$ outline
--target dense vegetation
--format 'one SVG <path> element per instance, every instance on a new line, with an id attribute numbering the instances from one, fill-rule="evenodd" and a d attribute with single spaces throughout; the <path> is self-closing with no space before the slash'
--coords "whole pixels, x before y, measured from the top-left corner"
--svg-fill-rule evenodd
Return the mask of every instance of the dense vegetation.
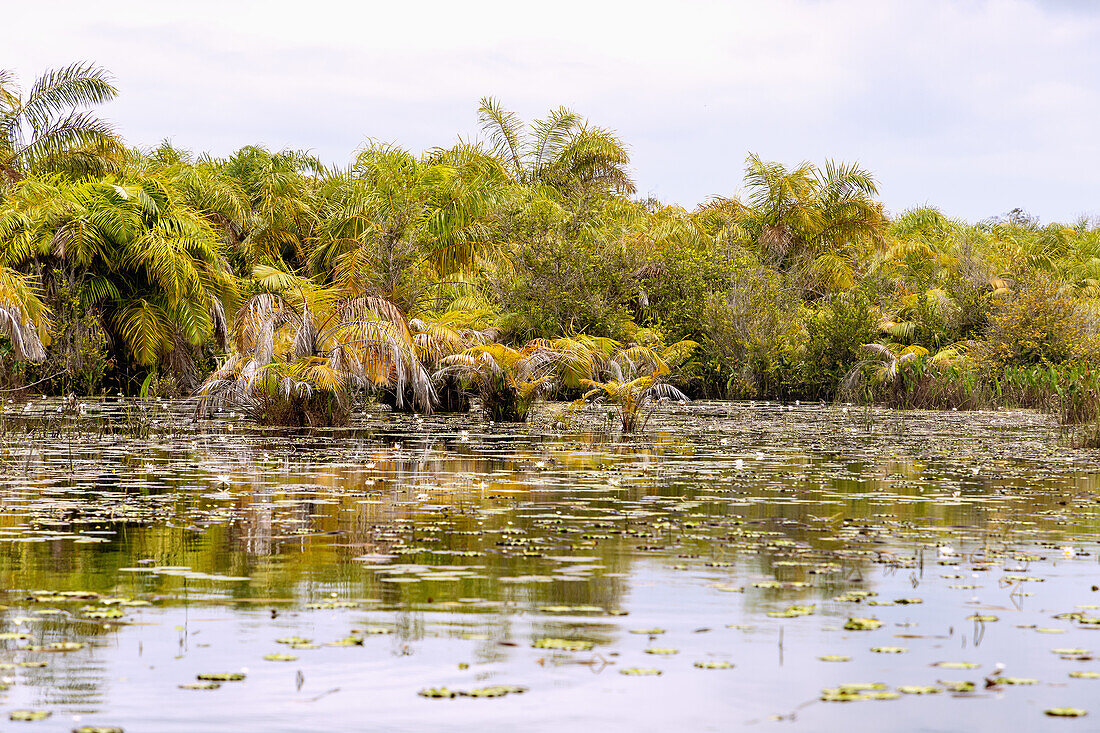
<path id="1" fill-rule="evenodd" d="M 361 396 L 373 394 L 401 409 L 463 408 L 473 393 L 497 419 L 521 419 L 537 394 L 620 400 L 625 427 L 627 407 L 639 396 L 676 396 L 669 380 L 692 397 L 877 400 L 891 405 L 969 408 L 999 404 L 1048 407 L 1072 422 L 1092 419 L 1097 394 L 1100 230 L 1088 222 L 1043 225 L 1019 210 L 977 224 L 954 220 L 929 207 L 888 216 L 870 173 L 853 164 L 783 166 L 749 154 L 741 197 L 718 196 L 692 211 L 635 197 L 626 145 L 614 134 L 562 108 L 528 125 L 490 98 L 480 104 L 483 139 L 417 154 L 389 145 L 368 142 L 345 168 L 329 168 L 305 152 L 246 147 L 226 158 L 191 154 L 166 142 L 151 150 L 129 149 L 91 109 L 117 94 L 106 72 L 92 65 L 76 65 L 43 74 L 24 93 L 10 74 L 0 72 L 0 327 L 4 388 L 26 385 L 58 393 L 204 392 L 210 405 L 237 404 L 264 421 L 295 424 L 341 420 Z"/>

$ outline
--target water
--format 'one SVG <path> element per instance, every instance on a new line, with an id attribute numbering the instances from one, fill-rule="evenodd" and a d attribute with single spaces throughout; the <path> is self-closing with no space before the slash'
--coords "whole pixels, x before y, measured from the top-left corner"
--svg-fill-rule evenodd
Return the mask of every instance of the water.
<path id="1" fill-rule="evenodd" d="M 833 407 L 702 403 L 664 408 L 643 437 L 625 440 L 601 429 L 552 430 L 556 418 L 545 414 L 532 425 L 487 425 L 471 417 L 373 414 L 348 429 L 290 434 L 253 428 L 231 416 L 196 422 L 187 403 L 91 403 L 81 417 L 58 412 L 59 402 L 7 408 L 0 456 L 0 631 L 28 636 L 0 641 L 0 664 L 47 663 L 0 670 L 11 687 L 0 695 L 0 711 L 49 710 L 46 721 L 3 725 L 47 732 L 107 724 L 131 731 L 425 731 L 469 725 L 481 730 L 722 730 L 745 727 L 818 731 L 882 727 L 912 731 L 1093 729 L 1094 719 L 1047 718 L 1049 707 L 1089 708 L 1100 692 L 1100 679 L 1070 677 L 1070 672 L 1100 672 L 1091 654 L 1100 627 L 1056 614 L 1100 615 L 1097 533 L 1097 455 L 1065 448 L 1054 425 L 1036 413 L 897 413 Z M 821 701 L 822 689 L 860 682 L 939 689 L 888 700 Z M 498 685 L 526 688 L 497 698 L 428 698 L 417 693 L 434 688 L 470 691 Z M 215 690 L 180 689 L 204 673 L 244 673 Z M 567 651 L 531 646 L 541 639 L 589 642 L 591 650 Z M 1005 677 L 1035 679 L 1035 684 L 985 686 L 999 662 Z M 844 630 L 851 617 L 881 620 L 875 631 Z M 31 651 L 55 641 L 84 644 L 74 652 Z M 940 680 L 973 681 L 975 692 L 951 693 Z M 975 669 L 942 669 L 936 662 L 975 662 Z M 809 615 L 781 617 L 791 606 L 813 607 Z M 294 637 L 312 641 L 306 649 L 275 641 Z M 86 591 L 86 598 L 58 597 L 57 591 Z M 661 675 L 626 675 L 630 669 L 659 670 Z"/>

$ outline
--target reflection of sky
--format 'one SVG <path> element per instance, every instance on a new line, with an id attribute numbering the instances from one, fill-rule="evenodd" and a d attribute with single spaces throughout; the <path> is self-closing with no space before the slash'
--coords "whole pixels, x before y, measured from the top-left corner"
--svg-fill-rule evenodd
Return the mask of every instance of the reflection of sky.
<path id="1" fill-rule="evenodd" d="M 367 136 L 420 151 L 476 134 L 476 100 L 492 94 L 529 119 L 564 104 L 619 132 L 632 147 L 640 194 L 690 206 L 714 194 L 730 195 L 737 189 L 746 151 L 789 163 L 830 158 L 860 161 L 881 179 L 884 201 L 893 212 L 932 201 L 951 214 L 978 220 L 1022 206 L 1048 221 L 1098 213 L 1092 193 L 1100 187 L 1100 151 L 1092 128 L 1100 113 L 1100 15 L 1090 0 L 927 0 L 793 0 L 666 3 L 557 2 L 553 9 L 498 0 L 474 4 L 432 2 L 380 3 L 314 2 L 308 12 L 285 0 L 266 2 L 115 3 L 109 18 L 91 3 L 18 3 L 4 15 L 11 28 L 38 27 L 49 13 L 49 34 L 13 33 L 6 40 L 7 59 L 26 81 L 45 67 L 92 58 L 115 72 L 124 94 L 106 110 L 132 144 L 151 146 L 167 136 L 183 147 L 225 154 L 245 144 L 310 148 L 329 162 L 344 163 Z"/>
<path id="2" fill-rule="evenodd" d="M 1006 728 L 1026 719 L 1029 731 L 1061 723 L 1042 718 L 1044 707 L 1089 704 L 1096 682 L 1067 677 L 1096 663 L 1058 659 L 1049 649 L 1091 646 L 1093 634 L 1053 615 L 1093 601 L 1097 479 L 1089 457 L 1055 446 L 1046 419 L 1030 413 L 877 413 L 871 434 L 864 416 L 834 408 L 700 403 L 655 418 L 650 434 L 627 442 L 589 434 L 548 435 L 528 426 L 499 426 L 490 433 L 466 416 L 375 417 L 363 431 L 281 435 L 213 422 L 209 434 L 96 435 L 33 441 L 14 431 L 2 457 L 25 469 L 0 483 L 0 568 L 0 585 L 10 591 L 2 631 L 45 605 L 21 601 L 31 589 L 86 589 L 152 598 L 154 608 L 126 610 L 134 625 L 106 631 L 100 622 L 24 621 L 37 643 L 73 637 L 95 645 L 79 652 L 48 655 L 46 669 L 19 670 L 0 710 L 42 706 L 56 713 L 40 730 L 70 730 L 73 715 L 134 730 L 423 730 L 444 721 L 492 730 L 594 728 L 649 730 L 723 729 L 793 711 L 825 687 L 847 682 L 925 685 L 944 679 L 980 680 L 999 661 L 1010 676 L 1039 678 L 1044 684 L 956 699 L 947 695 L 845 705 L 813 703 L 797 712 L 798 730 L 838 730 L 862 720 L 919 720 L 923 730 Z M 531 692 L 498 700 L 423 700 L 414 693 L 425 687 L 473 688 L 490 684 L 526 684 Z M 332 642 L 369 625 L 394 629 L 394 634 L 367 636 L 363 646 L 294 651 L 273 642 L 288 635 Z M 244 666 L 249 680 L 210 693 L 177 689 L 200 672 L 237 671 Z M 546 636 L 592 638 L 596 652 L 558 655 L 529 645 Z M 872 606 L 832 600 L 852 588 L 872 590 L 876 602 L 920 597 L 921 604 Z M 849 615 L 879 617 L 885 626 L 869 633 L 840 630 Z M 330 597 L 376 601 L 361 608 L 307 610 Z M 628 616 L 587 615 L 551 607 L 588 605 L 630 611 Z M 784 619 L 766 616 L 795 604 L 816 606 L 812 616 Z M 996 615 L 975 647 L 973 613 Z M 935 661 L 975 661 L 982 670 L 939 670 Z M 34 658 L 1 641 L 0 662 Z M 659 667 L 659 678 L 622 676 L 627 667 Z M 1035 596 L 1013 595 L 1009 576 L 1044 578 L 1019 587 Z M 734 670 L 698 670 L 692 663 L 728 659 Z M 264 653 L 297 653 L 294 663 L 263 661 Z M 200 575 L 135 569 L 187 565 Z M 905 655 L 870 653 L 871 646 L 907 646 Z M 679 649 L 669 657 L 644 654 L 647 645 Z M 850 654 L 850 663 L 819 662 L 821 654 Z M 774 589 L 752 585 L 774 581 L 811 584 Z M 450 551 L 395 555 L 404 546 Z M 1094 553 L 1067 561 L 1061 547 Z M 628 630 L 664 628 L 653 640 Z M 1042 635 L 1029 626 L 1061 628 L 1067 633 Z M 101 405 L 91 404 L 88 420 L 102 418 Z"/>

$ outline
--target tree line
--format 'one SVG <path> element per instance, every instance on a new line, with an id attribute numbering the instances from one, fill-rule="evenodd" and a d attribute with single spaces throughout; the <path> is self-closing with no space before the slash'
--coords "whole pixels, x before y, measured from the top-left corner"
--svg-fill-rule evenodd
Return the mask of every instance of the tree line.
<path id="1" fill-rule="evenodd" d="M 890 216 L 879 201 L 875 178 L 859 165 L 833 162 L 787 166 L 748 155 L 740 196 L 716 196 L 692 210 L 636 196 L 627 145 L 615 134 L 562 107 L 528 124 L 489 97 L 478 108 L 482 137 L 419 153 L 368 141 L 347 166 L 327 166 L 307 152 L 248 146 L 226 157 L 194 154 L 165 142 L 150 150 L 130 148 L 95 110 L 118 94 L 108 72 L 89 63 L 45 72 L 24 90 L 10 72 L 0 72 L 0 333 L 5 387 L 25 385 L 57 393 L 202 393 L 207 406 L 240 405 L 262 420 L 291 423 L 342 420 L 364 394 L 409 410 L 461 409 L 473 395 L 495 419 L 521 419 L 538 395 L 614 401 L 621 408 L 654 398 L 685 397 L 878 401 L 901 406 L 978 407 L 996 404 L 1067 407 L 1095 400 L 1096 316 L 1100 293 L 1100 231 L 1090 221 L 1043 225 L 1020 210 L 975 224 L 953 219 L 928 206 Z"/>

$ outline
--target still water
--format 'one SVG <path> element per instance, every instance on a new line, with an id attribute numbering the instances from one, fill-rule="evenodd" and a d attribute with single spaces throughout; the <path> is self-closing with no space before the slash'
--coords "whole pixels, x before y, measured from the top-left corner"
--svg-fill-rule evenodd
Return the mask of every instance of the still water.
<path id="1" fill-rule="evenodd" d="M 933 413 L 740 403 L 699 403 L 664 408 L 642 437 L 624 439 L 594 423 L 563 428 L 547 413 L 529 425 L 490 425 L 468 416 L 364 415 L 349 429 L 293 433 L 257 429 L 231 415 L 198 422 L 189 403 L 89 403 L 84 414 L 59 413 L 60 402 L 38 401 L 6 409 L 0 436 L 0 718 L 0 730 L 70 731 L 85 726 L 116 726 L 128 731 L 524 731 L 891 730 L 929 731 L 1096 730 L 1100 713 L 1100 590 L 1098 454 L 1070 449 L 1046 416 L 1025 412 Z M 1045 710 L 1070 707 L 1091 713 L 1076 719 L 1049 717 Z M 8 722 L 11 714 L 45 715 L 34 722 Z"/>

